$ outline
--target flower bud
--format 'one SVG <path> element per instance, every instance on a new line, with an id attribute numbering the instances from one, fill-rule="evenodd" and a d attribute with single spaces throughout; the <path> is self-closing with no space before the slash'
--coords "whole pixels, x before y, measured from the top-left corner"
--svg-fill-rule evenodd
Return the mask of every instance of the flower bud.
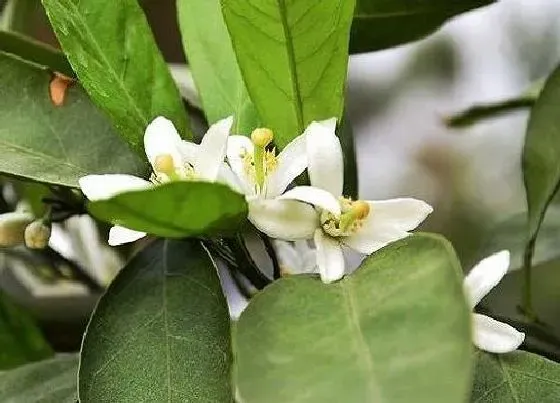
<path id="1" fill-rule="evenodd" d="M 51 228 L 47 225 L 41 220 L 36 220 L 29 224 L 25 229 L 24 237 L 26 246 L 31 249 L 43 249 L 47 247 L 50 238 L 51 232 Z"/>
<path id="2" fill-rule="evenodd" d="M 263 148 L 265 147 L 272 142 L 273 138 L 273 134 L 272 130 L 265 128 L 258 128 L 253 131 L 251 135 L 251 139 L 254 145 L 258 147 Z"/>
<path id="3" fill-rule="evenodd" d="M 0 214 L 0 246 L 5 247 L 10 247 L 23 244 L 25 239 L 24 235 L 26 227 L 32 222 L 34 218 L 31 214 L 23 212 L 11 212 L 9 213 Z"/>

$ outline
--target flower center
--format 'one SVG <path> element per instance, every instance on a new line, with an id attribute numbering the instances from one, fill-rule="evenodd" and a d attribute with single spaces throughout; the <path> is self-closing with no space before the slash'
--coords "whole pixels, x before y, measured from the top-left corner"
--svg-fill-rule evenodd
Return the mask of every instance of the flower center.
<path id="1" fill-rule="evenodd" d="M 322 211 L 320 219 L 324 232 L 333 237 L 338 237 L 349 236 L 353 234 L 361 228 L 364 220 L 368 217 L 371 211 L 370 205 L 366 202 L 362 200 L 352 201 L 351 199 L 341 198 L 340 202 L 342 213 L 339 217 L 325 210 Z"/>
<path id="2" fill-rule="evenodd" d="M 251 137 L 254 147 L 253 153 L 246 152 L 242 155 L 244 162 L 245 173 L 255 185 L 255 189 L 256 193 L 261 193 L 266 191 L 266 178 L 277 168 L 277 159 L 275 150 L 267 150 L 266 147 L 273 141 L 273 133 L 270 129 L 262 128 L 258 128 L 252 132 Z"/>
<path id="3" fill-rule="evenodd" d="M 175 166 L 172 155 L 168 154 L 161 154 L 156 157 L 153 166 L 154 170 L 154 174 L 151 179 L 155 182 L 162 183 L 173 181 L 194 179 L 195 175 L 194 168 L 188 164 L 178 169 Z"/>

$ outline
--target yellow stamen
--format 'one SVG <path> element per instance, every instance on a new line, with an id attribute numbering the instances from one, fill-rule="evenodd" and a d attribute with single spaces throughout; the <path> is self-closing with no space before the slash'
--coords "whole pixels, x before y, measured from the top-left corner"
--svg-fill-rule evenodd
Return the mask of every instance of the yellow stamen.
<path id="1" fill-rule="evenodd" d="M 262 128 L 258 128 L 253 131 L 251 135 L 251 139 L 254 145 L 254 156 L 253 154 L 255 173 L 255 180 L 260 189 L 264 186 L 266 174 L 266 169 L 265 165 L 266 161 L 266 146 L 270 144 L 273 139 L 273 133 L 270 129 Z"/>
<path id="2" fill-rule="evenodd" d="M 274 136 L 272 130 L 265 128 L 258 128 L 253 131 L 251 135 L 251 139 L 253 143 L 256 147 L 263 148 L 269 145 L 272 141 Z"/>
<path id="3" fill-rule="evenodd" d="M 357 200 L 359 201 L 355 201 L 352 205 L 352 210 L 354 213 L 356 218 L 360 220 L 366 219 L 370 212 L 370 205 L 366 202 L 362 200 Z"/>
<path id="4" fill-rule="evenodd" d="M 173 158 L 170 154 L 161 154 L 156 157 L 154 163 L 154 169 L 156 172 L 165 173 L 163 174 L 171 175 L 175 173 L 175 168 Z"/>

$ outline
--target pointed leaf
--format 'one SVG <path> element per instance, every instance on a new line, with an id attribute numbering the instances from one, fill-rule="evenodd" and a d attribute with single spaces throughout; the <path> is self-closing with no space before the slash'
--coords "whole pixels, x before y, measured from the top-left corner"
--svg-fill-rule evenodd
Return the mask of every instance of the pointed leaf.
<path id="1" fill-rule="evenodd" d="M 285 147 L 291 140 L 300 134 L 311 121 L 335 117 L 341 119 L 343 110 L 345 82 L 347 70 L 349 30 L 354 9 L 354 1 L 324 0 L 311 2 L 307 0 L 264 0 L 257 2 L 249 0 L 221 0 L 225 20 L 232 39 L 237 58 L 250 95 L 265 125 L 276 132 L 275 142 L 281 148 Z"/>
<path id="2" fill-rule="evenodd" d="M 46 70 L 24 62 L 22 60 L 0 52 L 0 86 L 2 93 L 0 100 L 0 172 L 23 177 L 38 181 L 69 186 L 76 186 L 79 178 L 87 174 L 116 173 L 140 174 L 145 170 L 145 166 L 120 137 L 115 133 L 105 117 L 98 111 L 78 84 L 74 83 L 64 90 L 62 105 L 54 105 L 49 95 L 49 86 L 53 76 Z"/>
<path id="3" fill-rule="evenodd" d="M 493 3 L 497 0 L 463 0 L 459 1 L 439 0 L 357 0 L 356 10 L 352 27 L 350 47 L 351 53 L 367 52 L 385 49 L 423 38 L 436 30 L 447 20 L 459 14 Z"/>
<path id="4" fill-rule="evenodd" d="M 21 58 L 51 69 L 52 70 L 65 74 L 66 76 L 73 77 L 74 73 L 64 54 L 57 50 L 45 44 L 19 34 L 11 32 L 0 31 L 0 51 L 12 54 Z"/>
<path id="5" fill-rule="evenodd" d="M 51 357 L 53 354 L 53 350 L 44 338 L 40 330 L 35 323 L 32 317 L 23 309 L 13 303 L 7 296 L 0 292 L 0 370 L 13 368 L 29 362 L 36 361 Z"/>
<path id="6" fill-rule="evenodd" d="M 59 41 L 73 68 L 82 84 L 96 104 L 106 112 L 123 137 L 138 153 L 143 154 L 143 144 L 142 140 L 145 128 L 155 117 L 162 115 L 172 120 L 181 134 L 190 137 L 185 113 L 178 90 L 173 81 L 167 66 L 158 50 L 146 19 L 136 0 L 42 0 L 43 4 Z"/>
<path id="7" fill-rule="evenodd" d="M 23 366 L 11 371 L 0 373 L 0 401 L 14 403 L 75 403 L 77 395 L 77 381 L 78 359 L 77 355 L 60 355 L 55 358 Z"/>
<path id="8" fill-rule="evenodd" d="M 258 126 L 258 116 L 256 110 L 249 97 L 236 60 L 229 35 L 222 16 L 220 0 L 177 0 L 178 17 L 180 25 L 183 43 L 190 67 L 203 104 L 205 114 L 210 124 L 231 115 L 236 119 L 232 129 L 235 134 L 249 134 Z"/>
<path id="9" fill-rule="evenodd" d="M 163 237 L 176 238 L 191 236 L 231 234 L 238 230 L 247 217 L 247 204 L 244 197 L 224 185 L 202 182 L 173 182 L 146 190 L 120 194 L 110 199 L 89 203 L 88 208 L 91 213 L 99 219 L 132 229 Z"/>
<path id="10" fill-rule="evenodd" d="M 237 387 L 242 400 L 247 403 L 260 402 L 416 402 L 443 403 L 463 401 L 470 386 L 471 349 L 470 334 L 470 316 L 462 291 L 462 277 L 458 260 L 450 244 L 441 238 L 433 235 L 416 235 L 392 244 L 366 259 L 356 273 L 336 283 L 325 285 L 317 277 L 295 276 L 277 281 L 255 297 L 241 316 L 236 328 L 235 344 Z"/>
<path id="11" fill-rule="evenodd" d="M 527 194 L 529 225 L 529 237 L 533 239 L 537 235 L 547 209 L 557 191 L 560 184 L 560 132 L 560 123 L 557 112 L 557 107 L 560 102 L 560 67 L 558 67 L 548 79 L 535 105 L 532 110 L 528 125 L 523 154 L 523 167 L 524 181 Z"/>
<path id="12" fill-rule="evenodd" d="M 82 349 L 79 377 L 79 396 L 82 403 L 95 402 L 182 402 L 193 401 L 225 402 L 232 401 L 230 379 L 231 355 L 229 313 L 214 263 L 199 241 L 181 241 L 157 240 L 136 256 L 119 274 L 100 301 L 88 326 Z"/>
<path id="13" fill-rule="evenodd" d="M 477 351 L 476 358 L 476 367 L 471 402 L 483 403 L 536 402 L 556 402 L 560 393 L 560 365 L 537 355 L 521 351 L 517 351 L 512 353 L 503 355 L 495 355 Z"/>

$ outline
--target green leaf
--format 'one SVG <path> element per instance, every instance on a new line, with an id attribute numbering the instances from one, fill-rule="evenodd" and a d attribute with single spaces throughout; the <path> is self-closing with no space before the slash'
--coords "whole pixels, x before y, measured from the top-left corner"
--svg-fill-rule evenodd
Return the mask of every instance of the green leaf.
<path id="1" fill-rule="evenodd" d="M 471 379 L 470 315 L 462 291 L 462 277 L 458 260 L 450 244 L 440 237 L 425 234 L 413 236 L 390 245 L 366 259 L 355 274 L 331 285 L 325 285 L 319 279 L 309 276 L 295 276 L 281 279 L 255 296 L 241 316 L 236 328 L 235 345 L 237 389 L 244 402 L 397 402 L 461 402 L 467 395 Z"/>
<path id="2" fill-rule="evenodd" d="M 38 181 L 69 186 L 76 186 L 79 178 L 87 174 L 116 173 L 142 174 L 146 167 L 113 130 L 104 115 L 99 112 L 77 82 L 66 89 L 63 106 L 55 106 L 49 96 L 49 84 L 52 78 L 51 73 L 44 69 L 27 63 L 17 58 L 0 52 L 0 86 L 2 93 L 0 100 L 0 172 Z"/>
<path id="3" fill-rule="evenodd" d="M 233 132 L 237 134 L 250 134 L 253 129 L 257 127 L 259 121 L 257 112 L 249 97 L 236 60 L 229 35 L 223 19 L 219 0 L 177 0 L 178 16 L 182 36 L 182 40 L 195 83 L 198 89 L 207 119 L 210 124 L 231 115 L 235 117 Z"/>
<path id="4" fill-rule="evenodd" d="M 356 9 L 352 26 L 350 49 L 351 53 L 370 52 L 389 48 L 420 39 L 434 32 L 447 20 L 459 14 L 494 3 L 496 0 L 463 0 L 459 1 L 439 0 L 357 0 Z"/>
<path id="5" fill-rule="evenodd" d="M 153 235 L 172 238 L 177 238 L 207 235 L 232 234 L 237 231 L 244 222 L 247 216 L 247 204 L 243 195 L 233 191 L 227 186 L 215 183 L 178 181 L 144 190 L 120 194 L 110 199 L 89 203 L 89 211 L 99 219 L 139 231 L 143 231 Z"/>
<path id="6" fill-rule="evenodd" d="M 88 326 L 82 349 L 79 377 L 79 396 L 81 402 L 227 402 L 233 400 L 230 382 L 231 356 L 230 327 L 228 310 L 214 263 L 203 246 L 197 241 L 157 240 L 136 256 L 119 274 L 100 301 Z"/>
<path id="7" fill-rule="evenodd" d="M 76 394 L 77 381 L 78 359 L 77 355 L 60 355 L 55 358 L 23 366 L 12 371 L 0 373 L 0 401 L 12 403 L 72 403 L 76 402 L 77 392 Z"/>
<path id="8" fill-rule="evenodd" d="M 527 196 L 529 224 L 529 237 L 534 239 L 537 235 L 547 209 L 557 191 L 560 184 L 560 132 L 560 121 L 558 117 L 557 108 L 560 101 L 560 66 L 548 79 L 532 110 L 528 125 L 522 160 L 524 180 Z"/>
<path id="9" fill-rule="evenodd" d="M 52 349 L 43 336 L 41 332 L 30 315 L 24 310 L 11 302 L 8 298 L 0 292 L 0 370 L 12 368 L 29 362 L 41 360 L 49 357 L 53 355 Z"/>
<path id="10" fill-rule="evenodd" d="M 66 58 L 62 53 L 47 45 L 16 33 L 0 31 L 0 51 L 13 54 L 21 58 L 62 73 L 70 77 L 74 76 L 73 71 Z"/>
<path id="11" fill-rule="evenodd" d="M 186 116 L 178 90 L 173 81 L 167 66 L 158 50 L 146 19 L 137 0 L 41 0 L 60 43 L 80 81 L 93 100 L 110 118 L 121 134 L 138 153 L 143 154 L 143 135 L 147 125 L 157 116 L 162 115 L 172 120 L 180 133 L 190 138 Z"/>
<path id="12" fill-rule="evenodd" d="M 503 355 L 494 355 L 482 352 L 476 352 L 476 366 L 474 384 L 471 398 L 471 402 L 484 403 L 535 402 L 556 402 L 560 393 L 560 365 L 554 362 L 533 354 L 521 351 L 517 351 L 512 353 Z"/>
<path id="13" fill-rule="evenodd" d="M 224 17 L 233 41 L 233 46 L 249 93 L 265 125 L 275 132 L 275 142 L 281 148 L 285 147 L 292 139 L 301 134 L 306 126 L 313 121 L 335 117 L 341 119 L 344 105 L 344 93 L 347 70 L 349 33 L 355 1 L 324 0 L 311 2 L 307 0 L 263 0 L 258 3 L 250 0 L 221 0 Z"/>

